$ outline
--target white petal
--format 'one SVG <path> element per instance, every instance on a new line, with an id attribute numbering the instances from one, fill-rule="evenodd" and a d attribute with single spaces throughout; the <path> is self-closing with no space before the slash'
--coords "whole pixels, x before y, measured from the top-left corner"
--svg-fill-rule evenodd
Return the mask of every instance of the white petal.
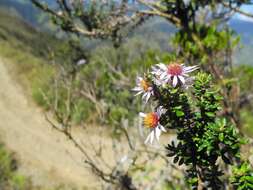
<path id="1" fill-rule="evenodd" d="M 158 142 L 159 142 L 159 138 L 161 134 L 161 130 L 157 127 L 155 129 L 155 135 Z"/>
<path id="2" fill-rule="evenodd" d="M 174 76 L 173 79 L 173 87 L 176 87 L 178 82 L 178 80 L 177 76 Z"/>
<path id="3" fill-rule="evenodd" d="M 143 101 L 146 97 L 147 95 L 147 93 L 144 93 L 142 97 Z"/>
<path id="4" fill-rule="evenodd" d="M 141 77 L 137 77 L 137 83 L 138 83 L 144 79 Z"/>
<path id="5" fill-rule="evenodd" d="M 189 67 L 185 67 L 183 68 L 184 72 L 184 73 L 188 73 L 193 71 L 199 68 L 198 66 L 187 66 Z"/>
<path id="6" fill-rule="evenodd" d="M 142 91 L 140 91 L 133 96 L 141 95 L 140 94 L 144 92 Z"/>
<path id="7" fill-rule="evenodd" d="M 161 106 L 157 108 L 156 112 L 159 117 L 161 116 L 161 109 L 160 108 Z"/>
<path id="8" fill-rule="evenodd" d="M 151 95 L 152 94 L 148 92 L 146 98 L 145 102 L 147 103 Z"/>
<path id="9" fill-rule="evenodd" d="M 151 73 L 156 75 L 160 75 L 161 71 L 161 69 L 159 67 L 158 69 L 156 65 L 156 67 L 154 66 L 150 69 L 152 69 Z"/>
<path id="10" fill-rule="evenodd" d="M 170 82 L 171 78 L 170 80 L 170 77 L 168 77 L 164 80 L 165 84 L 169 82 Z"/>
<path id="11" fill-rule="evenodd" d="M 166 132 L 167 132 L 165 128 L 161 125 L 159 123 L 159 126 L 157 127 L 159 127 L 161 131 Z"/>
<path id="12" fill-rule="evenodd" d="M 154 67 L 152 67 L 153 72 L 154 72 L 158 74 L 162 72 L 162 69 L 158 66 L 157 65 Z"/>
<path id="13" fill-rule="evenodd" d="M 143 88 L 139 86 L 134 88 L 133 87 L 132 91 L 138 91 L 143 90 Z"/>
<path id="14" fill-rule="evenodd" d="M 154 74 L 156 73 L 156 69 L 153 67 L 151 67 L 151 72 L 149 73 Z"/>
<path id="15" fill-rule="evenodd" d="M 154 130 L 151 131 L 151 132 L 147 137 L 144 143 L 147 144 L 149 141 L 150 143 L 151 144 L 152 144 L 154 137 Z"/>
<path id="16" fill-rule="evenodd" d="M 167 70 L 167 66 L 165 64 L 161 63 L 158 65 L 161 69 L 166 71 Z"/>
<path id="17" fill-rule="evenodd" d="M 160 106 L 156 109 L 158 110 L 156 111 L 159 117 L 163 114 L 163 110 L 164 111 L 162 106 Z"/>
<path id="18" fill-rule="evenodd" d="M 160 76 L 160 80 L 161 78 L 162 80 L 167 76 L 167 72 L 163 72 Z"/>
<path id="19" fill-rule="evenodd" d="M 155 77 L 154 82 L 157 86 L 161 86 L 163 84 L 162 80 L 156 79 Z M 153 92 L 153 91 L 152 90 L 152 92 Z"/>
<path id="20" fill-rule="evenodd" d="M 152 144 L 154 139 L 155 133 L 153 129 L 150 134 L 150 143 Z"/>
<path id="21" fill-rule="evenodd" d="M 147 144 L 150 139 L 151 133 L 150 133 L 147 137 L 144 143 Z"/>
<path id="22" fill-rule="evenodd" d="M 140 112 L 139 115 L 141 117 L 146 117 L 146 114 L 142 112 Z"/>
<path id="23" fill-rule="evenodd" d="M 179 79 L 182 83 L 183 84 L 185 84 L 185 80 L 184 77 L 179 75 L 178 77 Z"/>

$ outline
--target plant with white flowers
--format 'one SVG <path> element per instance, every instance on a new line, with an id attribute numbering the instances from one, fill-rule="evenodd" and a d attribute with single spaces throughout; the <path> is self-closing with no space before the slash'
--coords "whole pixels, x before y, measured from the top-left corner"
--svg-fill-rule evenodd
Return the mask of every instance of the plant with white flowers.
<path id="1" fill-rule="evenodd" d="M 186 179 L 192 189 L 210 189 L 215 190 L 232 188 L 237 189 L 243 177 L 239 178 L 233 177 L 232 183 L 229 183 L 229 177 L 233 176 L 230 169 L 223 169 L 228 167 L 221 167 L 225 165 L 231 165 L 240 167 L 243 162 L 240 156 L 240 146 L 243 142 L 238 133 L 234 125 L 229 122 L 222 114 L 222 107 L 220 103 L 222 98 L 219 94 L 219 89 L 211 84 L 211 76 L 204 73 L 199 73 L 195 76 L 191 74 L 199 68 L 196 66 L 186 66 L 177 62 L 173 62 L 168 65 L 161 63 L 152 67 L 150 72 L 143 77 L 138 77 L 137 82 L 137 86 L 132 90 L 137 91 L 137 95 L 141 95 L 144 102 L 152 101 L 156 104 L 154 111 L 149 113 L 141 113 L 139 114 L 142 119 L 143 126 L 151 130 L 150 134 L 146 138 L 145 143 L 152 143 L 159 140 L 161 132 L 166 132 L 172 130 L 176 131 L 177 136 L 177 140 L 169 143 L 166 147 L 168 157 L 174 157 L 173 163 L 186 166 Z M 247 176 L 248 180 L 243 181 L 246 187 L 253 185 L 253 176 L 248 175 L 248 171 Z"/>
<path id="2" fill-rule="evenodd" d="M 189 73 L 194 71 L 199 68 L 196 66 L 185 66 L 181 64 L 175 62 L 170 64 L 166 66 L 165 64 L 161 63 L 153 66 L 149 76 L 144 77 L 137 77 L 136 83 L 136 87 L 131 90 L 138 92 L 134 95 L 136 96 L 142 94 L 142 99 L 146 104 L 151 97 L 156 97 L 155 88 L 157 91 L 159 87 L 166 87 L 167 84 L 175 88 L 178 86 L 185 87 L 189 85 L 189 81 L 193 81 L 194 76 L 190 78 Z M 144 143 L 150 142 L 152 145 L 154 138 L 158 141 L 161 134 L 161 131 L 166 132 L 166 129 L 160 123 L 160 119 L 162 114 L 167 111 L 163 107 L 163 105 L 161 105 L 153 112 L 145 114 L 141 112 L 139 115 L 143 120 L 143 125 L 151 130 L 151 132 L 148 136 Z"/>

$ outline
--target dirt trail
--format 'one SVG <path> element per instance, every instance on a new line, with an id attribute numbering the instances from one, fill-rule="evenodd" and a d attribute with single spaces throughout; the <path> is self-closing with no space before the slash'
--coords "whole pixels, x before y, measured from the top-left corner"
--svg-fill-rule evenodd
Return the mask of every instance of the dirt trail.
<path id="1" fill-rule="evenodd" d="M 93 189 L 96 185 L 95 177 L 91 175 L 89 170 L 82 166 L 82 157 L 80 153 L 71 143 L 67 141 L 65 137 L 54 130 L 50 126 L 45 120 L 44 116 L 38 108 L 29 103 L 21 88 L 10 76 L 6 67 L 6 60 L 0 58 L 0 122 L 0 128 L 1 140 L 3 140 L 7 147 L 16 153 L 20 162 L 20 170 L 24 173 L 32 178 L 32 181 L 38 185 L 43 185 L 48 184 L 48 186 L 54 185 L 60 182 L 79 185 L 79 187 L 88 185 L 89 189 Z"/>

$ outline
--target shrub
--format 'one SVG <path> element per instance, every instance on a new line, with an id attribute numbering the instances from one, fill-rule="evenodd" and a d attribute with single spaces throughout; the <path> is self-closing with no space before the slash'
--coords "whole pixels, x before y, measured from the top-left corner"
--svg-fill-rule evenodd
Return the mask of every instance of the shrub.
<path id="1" fill-rule="evenodd" d="M 244 142 L 237 131 L 235 126 L 231 123 L 223 116 L 218 113 L 223 109 L 220 103 L 222 99 L 219 93 L 219 89 L 213 85 L 211 76 L 204 73 L 199 73 L 194 77 L 189 77 L 189 72 L 194 71 L 197 66 L 187 67 L 176 62 L 173 62 L 167 65 L 161 63 L 153 67 L 151 72 L 149 73 L 137 83 L 137 90 L 151 98 L 156 104 L 156 108 L 153 112 L 146 114 L 140 112 L 140 116 L 143 117 L 143 125 L 150 128 L 151 132 L 145 142 L 153 142 L 154 139 L 158 140 L 162 131 L 171 130 L 176 130 L 176 140 L 168 144 L 166 148 L 168 157 L 173 157 L 173 162 L 182 165 L 186 165 L 186 179 L 193 189 L 212 189 L 214 190 L 223 189 L 229 185 L 226 178 L 227 169 L 222 169 L 223 165 L 236 165 L 241 162 L 240 151 L 240 145 Z M 246 173 L 239 181 L 245 180 L 237 185 L 238 189 L 251 186 L 251 184 L 243 185 L 246 183 L 251 183 L 253 176 L 245 177 Z M 237 183 L 239 179 L 235 178 L 233 184 Z"/>

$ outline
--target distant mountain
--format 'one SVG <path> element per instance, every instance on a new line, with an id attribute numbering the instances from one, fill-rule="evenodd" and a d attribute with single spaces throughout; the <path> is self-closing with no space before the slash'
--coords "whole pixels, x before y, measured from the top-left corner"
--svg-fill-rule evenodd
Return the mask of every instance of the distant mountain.
<path id="1" fill-rule="evenodd" d="M 15 12 L 19 15 L 29 24 L 35 27 L 40 29 L 47 30 L 52 31 L 52 26 L 50 26 L 46 14 L 34 7 L 30 1 L 31 0 L 0 0 L 0 13 L 2 8 L 3 9 L 11 14 Z M 152 39 L 158 43 L 161 49 L 167 50 L 170 36 L 172 34 L 177 30 L 173 25 L 168 24 L 168 22 L 162 19 L 157 18 L 153 18 L 151 23 L 150 21 L 145 23 L 131 34 L 130 37 L 138 37 L 141 39 Z M 248 22 L 244 20 L 234 18 L 229 21 L 229 25 L 241 36 L 243 46 L 236 53 L 234 57 L 235 63 L 240 64 L 248 64 L 253 65 L 252 53 L 253 51 L 253 22 Z M 92 43 L 89 39 L 89 45 L 93 47 L 97 45 L 97 43 Z M 13 27 L 16 25 L 9 24 Z M 51 0 L 47 0 L 50 4 Z M 14 31 L 10 28 L 10 32 Z M 19 30 L 23 30 L 20 27 Z M 14 22 L 13 20 L 10 22 Z"/>
<path id="2" fill-rule="evenodd" d="M 0 0 L 0 7 L 4 7 L 8 9 L 14 9 L 27 21 L 31 24 L 37 27 L 40 20 L 39 17 L 42 13 L 39 9 L 35 8 L 30 1 L 31 0 Z M 248 36 L 251 36 L 253 33 L 253 22 L 249 22 L 237 19 L 232 19 L 229 21 L 229 25 L 237 32 L 242 35 L 243 39 L 242 37 L 243 42 L 247 43 L 248 41 Z M 167 23 L 163 22 L 156 22 L 154 26 L 148 31 L 157 31 L 166 33 L 170 33 L 175 31 L 172 27 L 167 25 Z M 52 0 L 43 0 L 48 3 L 51 4 L 54 2 Z"/>
<path id="3" fill-rule="evenodd" d="M 240 35 L 241 39 L 241 44 L 235 53 L 234 58 L 234 62 L 237 64 L 243 64 L 252 65 L 253 67 L 252 51 L 253 53 L 253 22 L 248 21 L 244 20 L 236 19 L 232 19 L 229 23 L 229 24 L 231 27 L 233 29 Z"/>
<path id="4" fill-rule="evenodd" d="M 25 21 L 38 28 L 48 30 L 49 27 L 51 28 L 52 26 L 48 26 L 48 17 L 41 11 L 32 5 L 31 1 L 29 0 L 0 0 L 0 8 L 8 9 L 13 11 L 14 10 L 20 15 L 24 18 Z M 169 23 L 161 19 L 153 19 L 152 23 L 148 22 L 139 28 L 134 32 L 134 35 L 137 34 L 145 35 L 146 37 L 152 35 L 156 32 L 160 33 L 169 34 L 173 33 L 177 30 L 173 26 L 168 24 Z M 229 25 L 240 35 L 241 35 L 242 42 L 246 45 L 253 44 L 253 22 L 249 22 L 235 18 L 234 18 L 229 21 Z M 42 0 L 51 4 L 55 1 L 50 0 Z"/>
<path id="5" fill-rule="evenodd" d="M 41 11 L 34 7 L 30 1 L 31 0 L 0 0 L 0 7 L 4 9 L 6 9 L 12 11 L 14 10 L 28 22 L 34 26 L 37 26 L 38 24 L 38 15 L 41 14 Z"/>
<path id="6" fill-rule="evenodd" d="M 239 34 L 241 35 L 241 39 L 243 43 L 244 44 L 246 45 L 253 44 L 253 22 L 246 21 L 237 19 L 231 19 L 231 22 L 230 20 L 229 24 L 231 27 L 233 29 Z"/>

